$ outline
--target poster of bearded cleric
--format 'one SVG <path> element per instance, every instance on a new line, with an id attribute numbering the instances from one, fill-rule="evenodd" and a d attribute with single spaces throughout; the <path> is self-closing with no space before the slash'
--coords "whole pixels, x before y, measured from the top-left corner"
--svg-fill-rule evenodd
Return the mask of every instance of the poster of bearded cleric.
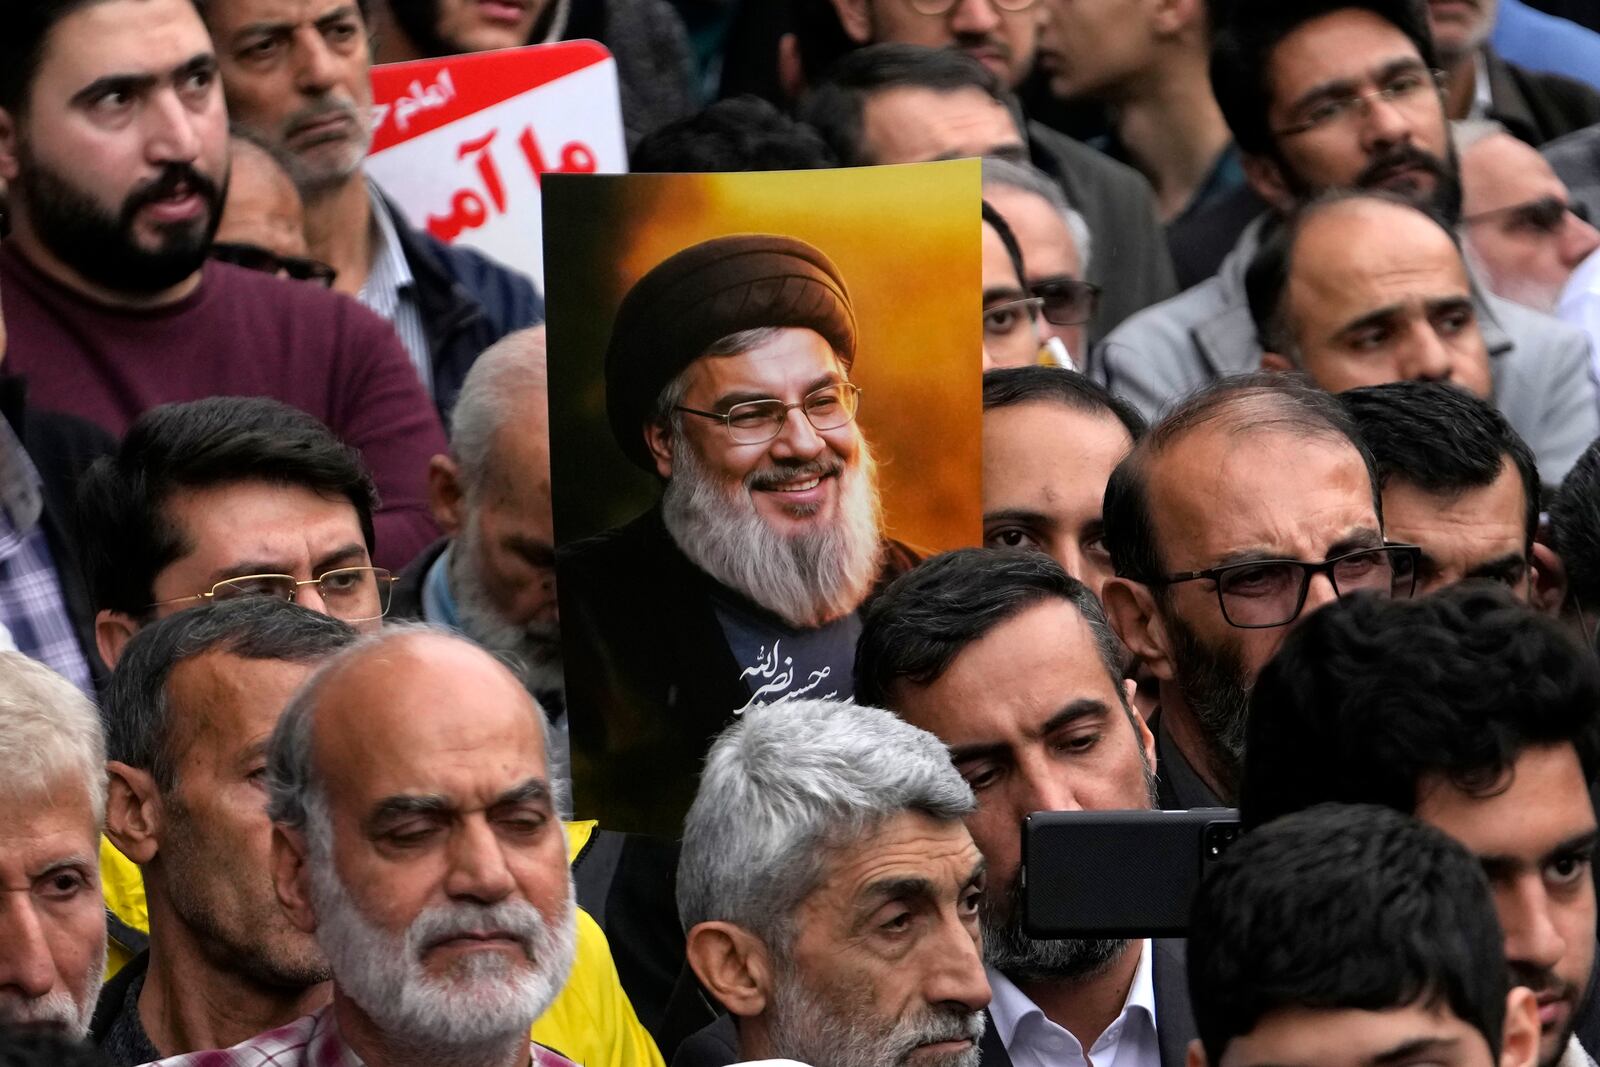
<path id="1" fill-rule="evenodd" d="M 980 542 L 981 336 L 979 170 L 973 160 L 900 167 L 726 175 L 549 176 L 544 190 L 553 490 L 559 591 L 576 813 L 613 829 L 678 836 L 710 741 L 745 707 L 802 697 L 850 697 L 861 614 L 881 588 L 925 555 Z"/>

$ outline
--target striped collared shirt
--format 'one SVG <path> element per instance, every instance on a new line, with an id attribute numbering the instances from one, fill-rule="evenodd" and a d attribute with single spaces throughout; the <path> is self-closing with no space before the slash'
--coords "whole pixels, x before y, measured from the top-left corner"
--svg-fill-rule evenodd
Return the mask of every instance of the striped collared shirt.
<path id="1" fill-rule="evenodd" d="M 405 225 L 404 221 L 392 218 L 376 187 L 369 182 L 373 257 L 367 278 L 357 296 L 361 303 L 391 323 L 429 394 L 433 395 L 433 378 L 430 347 L 424 329 L 414 278 L 398 238 L 397 225 Z"/>

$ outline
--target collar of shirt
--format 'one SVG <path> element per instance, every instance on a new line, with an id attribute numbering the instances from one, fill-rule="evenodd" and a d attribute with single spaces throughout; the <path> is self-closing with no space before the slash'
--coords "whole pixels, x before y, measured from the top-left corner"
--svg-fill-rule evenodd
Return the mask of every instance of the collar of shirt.
<path id="1" fill-rule="evenodd" d="M 0 556 L 7 555 L 21 544 L 37 525 L 43 513 L 42 480 L 21 442 L 6 421 L 0 418 Z"/>
<path id="2" fill-rule="evenodd" d="M 1474 97 L 1467 116 L 1471 119 L 1481 119 L 1487 116 L 1493 105 L 1490 77 L 1485 50 L 1481 48 L 1474 53 L 1473 61 L 1474 79 Z"/>
<path id="3" fill-rule="evenodd" d="M 1006 976 L 991 968 L 987 969 L 992 995 L 989 1011 L 998 1036 L 1016 1067 L 1083 1061 L 1093 1054 L 1096 1067 L 1116 1067 L 1117 1053 L 1124 1043 L 1149 1049 L 1152 1057 L 1138 1062 L 1160 1067 L 1153 979 L 1153 947 L 1149 938 L 1139 942 L 1140 958 L 1130 990 L 1119 1015 L 1087 1053 L 1073 1034 L 1046 1017 L 1041 1009 Z"/>
<path id="4" fill-rule="evenodd" d="M 440 554 L 424 575 L 422 590 L 422 603 L 423 617 L 427 622 L 460 631 L 459 613 L 449 581 L 449 563 L 453 549 L 453 540 Z"/>
<path id="5" fill-rule="evenodd" d="M 392 322 L 402 294 L 414 288 L 415 280 L 401 247 L 395 225 L 376 187 L 369 182 L 368 191 L 370 200 L 373 237 L 373 258 L 368 276 L 358 295 L 361 302 Z"/>

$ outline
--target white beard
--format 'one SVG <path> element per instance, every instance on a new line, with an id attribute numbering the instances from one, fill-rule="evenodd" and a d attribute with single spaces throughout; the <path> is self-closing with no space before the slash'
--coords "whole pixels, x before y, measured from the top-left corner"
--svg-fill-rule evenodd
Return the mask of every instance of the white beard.
<path id="1" fill-rule="evenodd" d="M 490 906 L 456 903 L 437 905 L 421 912 L 403 934 L 393 934 L 375 925 L 362 912 L 335 871 L 330 855 L 313 856 L 310 889 L 318 922 L 317 935 L 339 989 L 371 1018 L 390 1041 L 436 1051 L 467 1050 L 527 1039 L 528 1030 L 564 987 L 576 952 L 576 922 L 570 881 L 565 909 L 550 922 L 529 902 L 509 899 Z M 422 947 L 452 932 L 503 929 L 520 937 L 529 962 L 509 960 L 501 953 L 475 952 L 442 978 L 427 973 L 422 962 Z"/>
<path id="2" fill-rule="evenodd" d="M 476 508 L 469 507 L 461 529 L 452 542 L 448 567 L 449 582 L 462 630 L 468 637 L 488 649 L 513 659 L 526 688 L 533 692 L 564 691 L 559 623 L 535 621 L 520 625 L 505 621 L 484 588 L 482 581 L 481 532 Z"/>
<path id="3" fill-rule="evenodd" d="M 662 498 L 664 522 L 676 545 L 703 572 L 798 628 L 815 628 L 853 613 L 865 599 L 879 573 L 883 551 L 881 506 L 876 485 L 876 466 L 865 439 L 859 439 L 857 461 L 844 465 L 831 455 L 814 462 L 783 467 L 796 476 L 838 474 L 838 516 L 834 523 L 792 537 L 776 533 L 757 511 L 750 494 L 752 481 L 772 473 L 772 468 L 757 470 L 731 491 L 713 476 L 681 435 L 674 453 L 674 468 Z"/>
<path id="4" fill-rule="evenodd" d="M 12 993 L 0 993 L 0 1028 L 19 1029 L 36 1026 L 56 1029 L 73 1041 L 82 1042 L 87 1037 L 103 982 L 108 945 L 102 938 L 98 964 L 88 982 L 81 1003 L 67 990 L 56 991 L 36 999 L 24 998 Z"/>

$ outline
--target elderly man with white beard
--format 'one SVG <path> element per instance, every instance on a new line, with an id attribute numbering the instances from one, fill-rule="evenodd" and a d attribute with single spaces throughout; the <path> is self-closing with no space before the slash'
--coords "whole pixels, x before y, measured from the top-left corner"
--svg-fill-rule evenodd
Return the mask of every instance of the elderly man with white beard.
<path id="1" fill-rule="evenodd" d="M 571 1060 L 528 1041 L 528 1028 L 560 991 L 572 965 L 577 930 L 565 841 L 550 782 L 543 713 L 510 670 L 470 641 L 422 626 L 397 626 L 365 639 L 328 660 L 296 695 L 272 735 L 268 757 L 268 811 L 273 820 L 273 877 L 279 901 L 296 927 L 316 935 L 334 978 L 330 1006 L 229 1049 L 173 1057 L 160 1063 L 188 1067 L 432 1067 L 571 1067 Z"/>
<path id="2" fill-rule="evenodd" d="M 606 410 L 613 435 L 626 457 L 664 482 L 661 503 L 624 526 L 561 548 L 557 555 L 575 789 L 584 815 L 621 829 L 678 837 L 705 750 L 731 716 L 748 706 L 799 697 L 849 699 L 860 610 L 875 592 L 916 562 L 914 552 L 883 537 L 874 460 L 855 418 L 861 393 L 850 380 L 859 334 L 846 283 L 824 252 L 790 236 L 743 234 L 703 241 L 664 260 L 635 283 L 618 309 L 605 359 Z"/>
<path id="3" fill-rule="evenodd" d="M 429 472 L 430 508 L 447 536 L 431 545 L 398 576 L 390 609 L 390 619 L 416 619 L 455 630 L 510 660 L 550 721 L 550 758 L 555 779 L 567 781 L 566 721 L 555 585 L 555 554 L 551 498 L 545 327 L 539 325 L 507 335 L 482 353 L 466 376 L 450 420 L 450 452 L 432 457 Z"/>
<path id="4" fill-rule="evenodd" d="M 105 968 L 107 945 L 106 919 L 100 895 L 98 844 L 106 806 L 103 733 L 95 707 L 71 682 L 19 652 L 0 652 L 0 823 L 0 1029 L 45 1027 L 80 1041 L 88 1031 Z"/>
<path id="5" fill-rule="evenodd" d="M 748 711 L 713 744 L 686 824 L 677 884 L 678 911 L 688 939 L 688 960 L 701 985 L 728 1013 L 684 1041 L 672 1067 L 724 1067 L 738 1061 L 782 1056 L 818 1067 L 978 1067 L 990 989 L 981 961 L 980 907 L 986 864 L 963 820 L 975 812 L 975 798 L 937 737 L 882 710 L 840 702 L 803 699 Z"/>

